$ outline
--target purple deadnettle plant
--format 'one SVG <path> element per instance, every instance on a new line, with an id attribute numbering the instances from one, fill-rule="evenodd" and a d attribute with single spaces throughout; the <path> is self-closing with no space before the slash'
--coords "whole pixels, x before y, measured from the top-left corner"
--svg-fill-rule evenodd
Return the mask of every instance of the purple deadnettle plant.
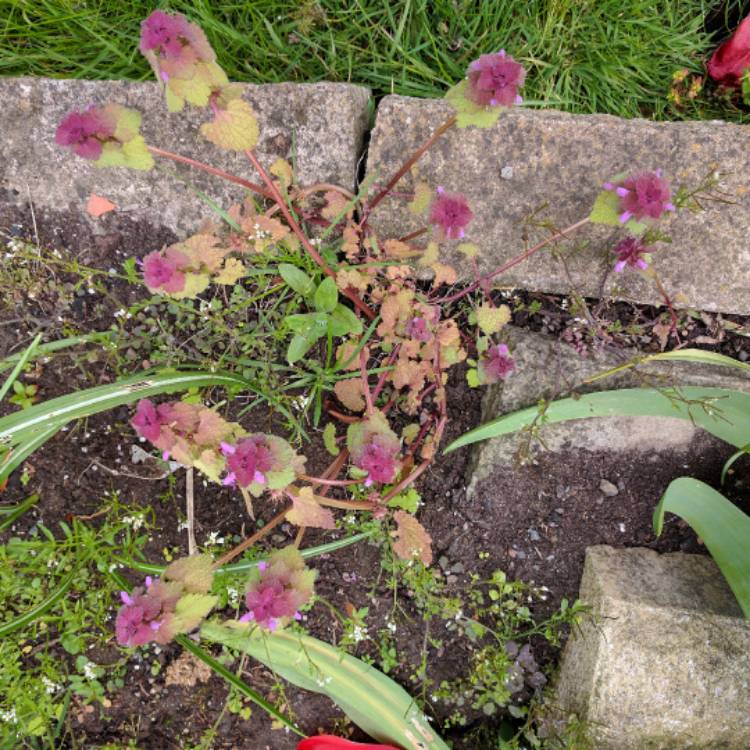
<path id="1" fill-rule="evenodd" d="M 283 626 L 293 619 L 302 619 L 298 610 L 312 598 L 317 571 L 307 568 L 297 548 L 292 545 L 272 553 L 268 561 L 259 563 L 256 569 L 251 573 L 244 601 L 249 611 L 240 618 L 240 622 L 254 623 L 260 627 L 272 631 Z"/>
<path id="2" fill-rule="evenodd" d="M 473 218 L 473 214 L 464 196 L 459 194 L 448 194 L 443 187 L 437 187 L 437 196 L 430 206 L 429 222 L 436 227 L 443 238 L 448 239 L 462 239 L 465 235 L 465 228 Z"/>
<path id="3" fill-rule="evenodd" d="M 499 106 L 508 107 L 522 102 L 522 98 L 518 92 L 523 85 L 525 78 L 525 71 L 522 65 L 506 54 L 504 49 L 495 54 L 483 55 L 471 63 L 468 70 L 468 98 L 478 105 L 495 107 Z"/>
<path id="4" fill-rule="evenodd" d="M 617 261 L 615 265 L 615 271 L 622 272 L 626 266 L 628 266 L 642 270 L 647 269 L 650 259 L 650 254 L 654 249 L 644 244 L 642 239 L 632 236 L 628 236 L 619 242 L 614 251 L 617 256 Z"/>
<path id="5" fill-rule="evenodd" d="M 515 370 L 515 364 L 510 354 L 507 344 L 500 343 L 489 348 L 479 362 L 477 367 L 479 380 L 481 384 L 490 384 L 506 378 Z"/>
<path id="6" fill-rule="evenodd" d="M 645 219 L 657 220 L 666 212 L 675 212 L 676 208 L 671 201 L 671 195 L 669 183 L 661 177 L 661 169 L 654 172 L 647 172 L 632 176 L 619 183 L 606 182 L 603 186 L 605 190 L 614 191 L 620 200 L 620 211 L 619 220 L 623 225 L 632 219 L 639 221 Z"/>

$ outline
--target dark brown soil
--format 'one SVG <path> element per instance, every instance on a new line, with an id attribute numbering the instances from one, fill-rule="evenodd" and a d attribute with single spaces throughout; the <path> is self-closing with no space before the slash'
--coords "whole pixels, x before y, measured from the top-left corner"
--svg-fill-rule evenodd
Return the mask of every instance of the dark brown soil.
<path id="1" fill-rule="evenodd" d="M 483 483 L 471 502 L 465 497 L 469 449 L 439 457 L 418 485 L 425 503 L 420 518 L 433 537 L 435 558 L 463 564 L 463 572 L 447 577 L 449 594 L 465 591 L 469 574 L 503 569 L 512 577 L 548 586 L 549 600 L 534 605 L 541 616 L 576 596 L 587 545 L 646 546 L 663 551 L 705 552 L 688 526 L 671 516 L 662 538 L 655 540 L 651 525 L 652 510 L 670 479 L 689 474 L 718 486 L 721 467 L 729 452 L 726 446 L 704 436 L 684 452 L 626 458 L 579 449 L 540 457 L 538 462 Z M 164 548 L 186 550 L 185 532 L 177 531 L 177 513 L 183 511 L 184 479 L 181 471 L 172 495 L 166 479 L 152 479 L 157 468 L 130 463 L 130 447 L 138 441 L 128 423 L 132 411 L 125 407 L 93 418 L 58 435 L 27 462 L 33 472 L 30 484 L 23 489 L 16 472 L 1 499 L 11 503 L 37 490 L 43 500 L 16 526 L 16 532 L 42 520 L 51 529 L 71 515 L 89 515 L 100 509 L 108 492 L 117 491 L 125 502 L 154 507 L 156 528 L 146 550 L 149 561 L 160 562 Z M 165 684 L 166 669 L 178 658 L 182 649 L 174 646 L 132 658 L 125 688 L 111 696 L 107 709 L 73 703 L 71 723 L 80 747 L 136 739 L 139 748 L 178 748 L 198 741 L 204 731 L 215 725 L 215 748 L 294 750 L 296 738 L 274 727 L 261 709 L 255 708 L 249 721 L 222 710 L 228 690 L 216 676 L 193 687 Z M 392 593 L 381 584 L 380 554 L 377 548 L 361 543 L 316 561 L 320 574 L 318 591 L 338 609 L 369 606 L 368 624 L 372 633 L 382 627 L 392 607 Z M 173 238 L 113 217 L 106 242 L 92 237 L 83 223 L 67 215 L 35 217 L 40 237 L 47 245 L 69 251 L 87 246 L 85 261 L 104 269 L 133 254 L 140 255 Z M 240 498 L 230 490 L 196 483 L 196 534 L 200 543 L 213 530 L 228 539 L 246 536 L 252 528 Z M 41 393 L 47 398 L 112 378 L 100 362 L 83 370 L 70 359 L 58 358 L 40 374 Z M 451 375 L 448 397 L 450 419 L 444 445 L 480 422 L 480 391 L 467 388 L 463 371 Z M 307 732 L 340 728 L 342 716 L 326 699 L 288 688 L 289 706 Z M 400 622 L 396 641 L 401 666 L 392 673 L 411 690 L 408 679 L 418 661 L 425 634 L 420 615 L 412 610 L 405 592 L 408 618 Z M 467 655 L 445 630 L 430 635 L 444 639 L 442 648 L 429 647 L 429 677 L 436 681 L 460 677 L 467 667 Z M 311 611 L 308 623 L 312 634 L 333 643 L 342 633 L 323 605 Z M 29 341 L 29 327 L 3 326 L 0 319 L 0 356 L 17 350 Z M 248 663 L 243 677 L 266 696 L 273 690 L 274 679 L 262 666 Z M 30 217 L 0 212 L 0 231 L 16 235 L 30 234 Z M 750 479 L 750 460 L 737 462 L 729 493 L 745 490 Z M 87 324 L 94 331 L 112 311 L 108 300 L 86 300 L 103 305 Z M 282 525 L 270 541 L 276 547 L 292 540 L 296 529 Z M 321 468 L 326 454 L 318 443 L 307 453 L 312 469 Z M 306 535 L 306 546 L 330 540 L 334 535 L 320 532 Z M 724 339 L 719 343 L 737 354 L 748 340 Z M 374 643 L 364 642 L 356 653 L 379 659 Z M 117 658 L 113 637 L 111 650 L 95 655 L 102 665 Z M 605 496 L 598 487 L 603 479 L 618 487 L 616 496 Z M 269 503 L 257 503 L 257 516 L 268 519 L 274 510 Z M 59 326 L 48 316 L 43 326 L 54 339 Z M 435 705 L 431 707 L 438 723 L 447 713 L 447 707 Z M 155 657 L 165 668 L 152 678 L 150 666 Z M 38 317 L 39 311 L 30 300 L 26 314 Z M 25 315 L 17 309 L 1 313 L 7 318 Z M 524 321 L 539 328 L 539 317 Z M 86 320 L 87 309 L 81 308 L 80 321 Z M 457 737 L 456 748 L 468 747 Z"/>

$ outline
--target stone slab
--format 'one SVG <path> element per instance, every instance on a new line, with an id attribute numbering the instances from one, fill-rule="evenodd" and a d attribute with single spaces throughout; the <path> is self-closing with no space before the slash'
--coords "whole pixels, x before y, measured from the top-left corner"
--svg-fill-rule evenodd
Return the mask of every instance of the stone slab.
<path id="1" fill-rule="evenodd" d="M 596 750 L 746 750 L 750 745 L 750 629 L 738 605 L 715 563 L 708 557 L 681 553 L 661 555 L 644 548 L 617 549 L 607 546 L 588 547 L 579 598 L 592 608 L 592 615 L 569 640 L 562 657 L 553 703 L 565 711 L 575 713 L 587 724 Z"/>
<path id="2" fill-rule="evenodd" d="M 170 230 L 183 238 L 212 212 L 185 184 L 156 169 L 146 173 L 123 168 L 99 169 L 53 142 L 57 124 L 70 111 L 91 104 L 118 103 L 138 109 L 143 115 L 142 133 L 149 144 L 203 161 L 256 182 L 260 181 L 245 156 L 220 149 L 200 136 L 199 125 L 207 119 L 206 111 L 188 107 L 183 113 L 169 114 L 156 82 L 54 80 L 41 78 L 0 78 L 0 96 L 4 103 L 0 111 L 0 207 L 7 218 L 15 207 L 26 212 L 30 203 L 41 221 L 53 221 L 55 212 L 78 214 L 85 218 L 94 234 L 101 231 L 101 221 L 89 218 L 84 210 L 91 192 L 107 197 L 118 206 L 119 216 Z M 369 89 L 339 83 L 287 84 L 245 85 L 243 96 L 254 106 L 260 125 L 259 157 L 265 165 L 294 153 L 299 183 L 333 182 L 354 189 L 371 102 Z M 243 197 L 244 189 L 195 169 L 157 158 L 157 164 L 187 179 L 223 207 Z"/>
<path id="3" fill-rule="evenodd" d="M 578 385 L 588 378 L 618 365 L 637 355 L 636 350 L 622 350 L 581 356 L 571 347 L 549 336 L 509 326 L 504 329 L 504 337 L 511 349 L 517 367 L 511 376 L 487 389 L 482 406 L 482 423 L 535 404 Z M 685 419 L 658 416 L 592 418 L 541 426 L 537 449 L 558 452 L 572 448 L 590 451 L 625 452 L 630 456 L 669 450 L 685 450 L 702 430 Z M 733 369 L 692 363 L 663 362 L 639 365 L 638 371 L 629 370 L 575 389 L 579 393 L 621 388 L 686 385 L 727 388 L 750 392 L 750 378 Z M 521 439 L 518 435 L 507 435 L 479 443 L 474 448 L 469 481 L 469 494 L 475 491 L 478 484 L 492 474 L 514 464 Z"/>
<path id="4" fill-rule="evenodd" d="M 522 219 L 545 204 L 548 208 L 542 215 L 561 229 L 587 216 L 603 181 L 620 172 L 661 169 L 673 185 L 696 186 L 715 170 L 722 174 L 720 186 L 734 204 L 705 201 L 705 212 L 682 211 L 659 225 L 673 237 L 672 244 L 660 244 L 654 263 L 669 293 L 684 300 L 680 305 L 743 314 L 750 314 L 750 127 L 718 122 L 682 122 L 670 123 L 620 119 L 609 115 L 571 115 L 555 111 L 515 109 L 505 114 L 492 129 L 451 129 L 418 162 L 421 179 L 465 194 L 476 217 L 468 228 L 468 239 L 481 246 L 481 269 L 490 271 L 549 234 L 542 229 L 529 228 L 527 241 Z M 424 100 L 392 95 L 381 100 L 369 149 L 367 169 L 382 184 L 421 143 L 453 112 L 443 100 Z M 614 265 L 610 250 L 621 235 L 620 229 L 590 226 L 575 235 L 577 248 L 568 261 L 573 285 L 586 296 L 601 297 L 602 268 Z M 497 280 L 505 286 L 567 294 L 572 286 L 561 263 L 543 251 Z M 424 221 L 409 214 L 402 197 L 384 200 L 371 219 L 384 236 L 402 236 L 423 226 Z M 649 304 L 662 304 L 655 285 L 635 272 L 609 275 L 603 291 L 607 295 Z M 471 277 L 471 269 L 458 253 L 447 254 L 465 279 Z M 409 174 L 398 184 L 398 192 L 409 192 L 414 182 Z"/>

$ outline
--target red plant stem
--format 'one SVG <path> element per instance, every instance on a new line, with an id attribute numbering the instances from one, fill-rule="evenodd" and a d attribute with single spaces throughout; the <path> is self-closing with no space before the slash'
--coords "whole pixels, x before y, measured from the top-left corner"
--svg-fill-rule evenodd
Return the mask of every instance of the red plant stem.
<path id="1" fill-rule="evenodd" d="M 344 487 L 362 483 L 362 480 L 355 479 L 351 480 L 337 480 L 320 477 L 313 477 L 306 475 L 300 475 L 299 478 L 312 484 Z"/>
<path id="2" fill-rule="evenodd" d="M 332 416 L 341 421 L 347 424 L 351 424 L 360 421 L 359 417 L 351 415 L 346 415 L 336 410 L 331 408 L 327 408 L 327 413 Z"/>
<path id="3" fill-rule="evenodd" d="M 553 242 L 559 239 L 567 238 L 567 235 L 586 225 L 591 220 L 587 217 L 554 234 L 531 248 L 516 256 L 489 274 L 482 277 L 459 292 L 437 300 L 432 300 L 432 302 L 442 304 L 453 302 L 473 292 L 499 275 L 522 262 L 526 260 L 537 252 Z"/>
<path id="4" fill-rule="evenodd" d="M 448 120 L 443 123 L 404 163 L 399 169 L 391 178 L 387 184 L 375 197 L 372 201 L 367 203 L 363 220 L 360 223 L 360 228 L 365 224 L 370 214 L 374 209 L 390 192 L 399 181 L 421 157 L 441 136 L 455 125 L 456 121 L 456 116 L 451 116 Z"/>
<path id="5" fill-rule="evenodd" d="M 273 518 L 262 528 L 230 550 L 213 563 L 213 569 L 215 570 L 230 561 L 245 550 L 261 539 L 284 520 L 288 511 L 292 509 L 290 507 L 282 511 Z"/>
<path id="6" fill-rule="evenodd" d="M 667 293 L 657 272 L 654 270 L 653 275 L 659 292 L 668 308 L 671 319 L 671 331 L 677 340 L 678 344 L 681 343 L 678 331 L 678 318 L 671 299 Z"/>
<path id="7" fill-rule="evenodd" d="M 365 396 L 366 406 L 366 412 L 368 416 L 372 414 L 374 409 L 372 394 L 371 394 L 368 381 L 367 366 L 367 354 L 366 347 L 363 347 L 360 352 L 359 361 L 360 359 L 360 371 L 364 396 Z"/>
<path id="8" fill-rule="evenodd" d="M 407 242 L 420 236 L 428 231 L 428 227 L 424 227 L 411 233 L 397 239 L 400 242 Z"/>
<path id="9" fill-rule="evenodd" d="M 290 227 L 300 240 L 303 246 L 307 252 L 326 274 L 335 280 L 336 274 L 313 246 L 290 211 L 278 189 L 255 155 L 252 150 L 245 150 L 245 154 L 251 162 L 270 192 L 272 199 L 276 202 Z M 342 294 L 352 301 L 355 306 L 370 320 L 375 319 L 375 313 L 355 294 L 346 290 L 342 290 Z"/>
<path id="10" fill-rule="evenodd" d="M 373 394 L 373 399 L 376 400 L 380 394 L 385 385 L 386 379 L 390 372 L 391 371 L 387 370 L 382 372 L 379 379 Z M 396 360 L 401 344 L 397 344 L 390 354 L 386 364 L 386 368 L 390 368 Z"/>
<path id="11" fill-rule="evenodd" d="M 325 497 L 319 495 L 315 498 L 320 505 L 339 509 L 356 510 L 372 510 L 377 506 L 373 503 L 369 502 L 350 501 L 334 499 Z"/>
<path id="12" fill-rule="evenodd" d="M 191 158 L 183 156 L 152 146 L 147 146 L 148 150 L 155 155 L 170 159 L 174 161 L 192 166 L 231 182 L 238 184 L 269 199 L 273 196 L 263 187 L 245 179 Z"/>

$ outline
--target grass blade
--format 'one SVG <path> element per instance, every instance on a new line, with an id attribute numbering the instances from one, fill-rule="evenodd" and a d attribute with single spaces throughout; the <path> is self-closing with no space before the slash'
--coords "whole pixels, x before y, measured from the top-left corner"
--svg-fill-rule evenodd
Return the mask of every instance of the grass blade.
<path id="1" fill-rule="evenodd" d="M 750 526 L 750 518 L 725 497 L 704 483 L 693 478 L 683 477 L 671 482 L 654 511 L 653 524 L 657 537 L 662 532 L 665 512 L 673 513 L 684 519 L 702 539 L 734 593 L 746 618 L 750 620 Z"/>
<path id="2" fill-rule="evenodd" d="M 106 331 L 65 338 L 36 346 L 36 355 L 43 355 L 50 354 L 64 349 L 83 344 L 94 343 L 104 343 L 112 340 L 114 333 L 113 331 Z M 7 370 L 14 366 L 25 354 L 25 351 L 5 358 L 0 361 L 0 372 Z"/>
<path id="3" fill-rule="evenodd" d="M 16 380 L 26 364 L 34 353 L 43 335 L 39 332 L 27 349 L 21 354 L 13 370 L 0 389 L 0 401 L 1 403 L 8 391 Z"/>
<path id="4" fill-rule="evenodd" d="M 0 508 L 0 514 L 6 517 L 0 522 L 0 532 L 4 531 L 12 525 L 19 518 L 38 502 L 40 495 L 35 493 L 24 500 L 20 503 L 14 506 Z"/>

